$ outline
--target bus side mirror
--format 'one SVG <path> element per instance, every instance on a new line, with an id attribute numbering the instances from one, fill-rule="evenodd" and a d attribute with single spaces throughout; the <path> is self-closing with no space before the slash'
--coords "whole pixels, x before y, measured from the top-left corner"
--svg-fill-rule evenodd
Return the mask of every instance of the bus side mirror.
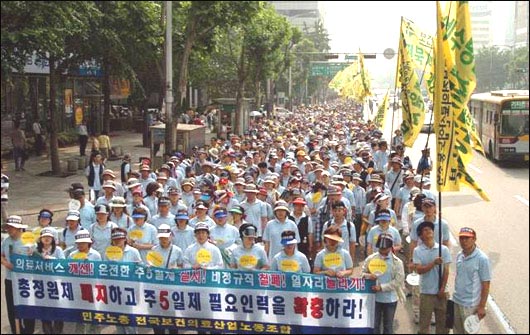
<path id="1" fill-rule="evenodd" d="M 499 123 L 499 119 L 498 114 L 495 114 L 494 117 L 494 124 L 498 124 Z"/>

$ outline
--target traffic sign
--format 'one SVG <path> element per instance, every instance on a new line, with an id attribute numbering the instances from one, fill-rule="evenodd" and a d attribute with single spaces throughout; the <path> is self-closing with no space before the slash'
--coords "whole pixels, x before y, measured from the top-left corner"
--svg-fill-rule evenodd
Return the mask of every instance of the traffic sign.
<path id="1" fill-rule="evenodd" d="M 391 59 L 395 56 L 395 52 L 392 48 L 389 48 L 385 49 L 383 54 L 386 59 Z"/>
<path id="2" fill-rule="evenodd" d="M 331 78 L 335 76 L 335 74 L 350 65 L 349 63 L 339 62 L 310 62 L 311 76 L 322 76 Z"/>

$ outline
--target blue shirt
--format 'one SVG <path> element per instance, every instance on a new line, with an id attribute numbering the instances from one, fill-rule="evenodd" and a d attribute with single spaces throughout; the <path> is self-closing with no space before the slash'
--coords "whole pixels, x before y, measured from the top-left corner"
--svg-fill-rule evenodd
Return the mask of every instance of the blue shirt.
<path id="1" fill-rule="evenodd" d="M 260 269 L 264 266 L 268 264 L 268 258 L 263 247 L 259 245 L 255 244 L 250 248 L 246 248 L 242 245 L 240 245 L 235 249 L 233 250 L 230 261 L 230 265 L 235 266 L 239 269 L 246 270 L 253 270 Z"/>
<path id="2" fill-rule="evenodd" d="M 370 244 L 372 247 L 372 252 L 378 252 L 379 250 L 380 249 L 376 247 L 378 237 L 384 232 L 384 233 L 388 233 L 392 235 L 393 237 L 393 245 L 394 247 L 400 245 L 401 245 L 402 242 L 401 237 L 399 232 L 395 227 L 389 226 L 387 230 L 383 230 L 380 225 L 377 225 L 370 229 L 370 230 L 367 236 L 367 244 Z"/>
<path id="3" fill-rule="evenodd" d="M 436 265 L 429 271 L 420 275 L 420 294 L 437 294 L 439 290 L 439 272 L 440 266 Z M 439 251 L 439 244 L 435 242 L 432 248 L 428 248 L 424 243 L 420 244 L 414 249 L 413 258 L 413 263 L 422 265 L 424 266 L 434 261 L 434 259 L 438 257 Z M 451 256 L 449 250 L 446 246 L 442 245 L 442 255 L 443 265 L 451 263 Z"/>
<path id="4" fill-rule="evenodd" d="M 80 215 L 80 223 L 83 228 L 88 230 L 90 227 L 92 223 L 96 222 L 96 216 L 94 206 L 93 204 L 85 200 L 83 206 L 79 209 Z"/>
<path id="5" fill-rule="evenodd" d="M 135 236 L 142 236 L 138 238 L 137 237 L 136 242 L 142 244 L 150 244 L 154 245 L 158 244 L 158 240 L 157 236 L 158 232 L 156 227 L 149 223 L 145 222 L 140 226 L 136 224 L 132 226 L 128 229 L 128 237 L 133 240 L 132 236 L 137 235 Z M 150 250 L 144 249 L 139 250 L 143 263 L 147 265 L 147 255 Z M 132 233 L 136 231 L 141 231 L 138 233 Z"/>
<path id="6" fill-rule="evenodd" d="M 111 261 L 125 262 L 142 263 L 142 259 L 138 250 L 137 249 L 126 244 L 123 250 L 122 258 L 119 260 L 113 260 Z M 108 261 L 110 260 L 107 256 L 107 255 L 106 251 L 103 255 L 102 259 Z"/>
<path id="7" fill-rule="evenodd" d="M 350 254 L 345 249 L 337 247 L 336 251 L 332 252 L 326 248 L 325 248 L 318 252 L 315 258 L 314 266 L 318 267 L 322 270 L 326 270 L 331 269 L 337 272 L 345 270 L 353 267 L 353 263 Z M 334 256 L 335 260 L 329 259 Z"/>
<path id="8" fill-rule="evenodd" d="M 11 259 L 11 255 L 15 254 L 19 255 L 23 255 L 27 256 L 31 250 L 32 246 L 27 246 L 23 244 L 20 238 L 15 240 L 8 236 L 2 241 L 1 250 L 1 254 L 8 260 L 12 263 Z M 11 280 L 12 278 L 12 271 L 7 268 L 5 268 L 6 279 Z"/>
<path id="9" fill-rule="evenodd" d="M 283 223 L 276 219 L 275 219 L 268 222 L 263 233 L 263 242 L 269 242 L 269 251 L 268 256 L 270 260 L 278 253 L 282 251 L 283 247 L 281 243 L 281 235 L 283 231 L 291 230 L 295 232 L 295 237 L 298 242 L 300 242 L 300 237 L 298 227 L 294 222 L 287 218 Z"/>
<path id="10" fill-rule="evenodd" d="M 297 250 L 295 252 L 292 256 L 288 256 L 283 250 L 279 252 L 272 258 L 270 270 L 275 271 L 292 272 L 301 273 L 310 273 L 310 266 L 307 257 L 302 253 Z"/>
<path id="11" fill-rule="evenodd" d="M 197 242 L 188 247 L 184 252 L 183 257 L 183 268 L 193 268 L 191 267 L 198 264 L 207 269 L 224 269 L 224 264 L 223 259 L 220 251 L 218 247 L 211 243 L 207 241 L 203 244 Z M 204 264 L 200 264 L 201 258 L 206 262 Z"/>
<path id="12" fill-rule="evenodd" d="M 453 296 L 454 302 L 465 307 L 473 307 L 478 305 L 480 301 L 481 289 L 482 282 L 491 281 L 492 275 L 490 262 L 487 255 L 476 247 L 474 251 L 470 255 L 466 257 L 461 250 L 456 257 L 456 266 L 455 289 Z"/>
<path id="13" fill-rule="evenodd" d="M 412 241 L 417 241 L 418 246 L 423 243 L 418 237 L 417 232 L 417 228 L 424 220 L 424 215 L 419 218 L 420 219 L 415 220 L 410 231 L 410 237 Z M 442 245 L 444 241 L 449 241 L 450 237 L 449 228 L 448 224 L 446 220 L 442 219 Z M 434 239 L 436 243 L 440 243 L 439 231 L 438 222 L 440 221 L 437 215 L 433 223 L 434 225 Z"/>
<path id="14" fill-rule="evenodd" d="M 183 251 L 185 251 L 188 247 L 196 242 L 195 236 L 194 233 L 194 229 L 192 228 L 188 225 L 183 229 L 181 229 L 177 227 L 173 228 L 172 229 L 173 236 L 172 243 L 177 246 Z"/>
<path id="15" fill-rule="evenodd" d="M 87 260 L 97 261 L 101 261 L 103 259 L 102 258 L 99 252 L 92 248 L 90 248 L 88 252 L 85 254 L 87 254 L 86 257 Z M 82 253 L 77 249 L 76 249 L 69 254 L 68 259 L 75 259 L 76 256 L 75 255 L 79 253 Z"/>
<path id="16" fill-rule="evenodd" d="M 240 245 L 242 242 L 240 237 L 239 230 L 235 227 L 231 225 L 225 223 L 224 225 L 220 225 L 216 224 L 214 227 L 210 228 L 210 240 L 215 241 L 218 248 L 222 250 L 231 246 L 235 243 Z"/>
<path id="17" fill-rule="evenodd" d="M 377 284 L 382 286 L 391 282 L 393 278 L 392 279 L 392 274 L 394 270 L 394 260 L 391 254 L 386 257 L 382 256 L 379 252 L 373 254 L 368 257 L 363 265 L 362 273 L 370 273 L 369 268 L 369 264 L 371 260 L 376 259 L 384 260 L 386 264 L 386 268 L 385 272 L 377 277 Z M 394 289 L 381 291 L 376 292 L 376 302 L 383 303 L 392 303 L 398 301 L 397 292 Z"/>
<path id="18" fill-rule="evenodd" d="M 154 215 L 149 222 L 157 228 L 162 224 L 166 224 L 170 226 L 172 228 L 176 227 L 175 217 L 176 216 L 170 213 L 169 212 L 166 216 L 162 216 L 159 214 Z"/>
<path id="19" fill-rule="evenodd" d="M 177 246 L 171 243 L 169 248 L 163 248 L 160 244 L 153 246 L 152 250 L 159 253 L 163 258 L 162 265 L 161 267 L 170 269 L 174 269 L 180 267 L 182 267 L 183 263 L 183 253 L 181 249 Z"/>

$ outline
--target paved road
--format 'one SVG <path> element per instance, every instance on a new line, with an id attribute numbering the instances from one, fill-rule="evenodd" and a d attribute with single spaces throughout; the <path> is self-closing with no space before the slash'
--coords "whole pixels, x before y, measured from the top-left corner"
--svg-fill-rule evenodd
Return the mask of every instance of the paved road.
<path id="1" fill-rule="evenodd" d="M 452 233 L 455 237 L 462 226 L 474 227 L 478 235 L 477 245 L 489 256 L 492 263 L 493 275 L 490 292 L 491 297 L 488 314 L 480 333 L 529 333 L 529 269 L 527 265 L 529 261 L 529 210 L 528 206 L 529 192 L 529 174 L 528 164 L 496 164 L 474 151 L 473 159 L 466 169 L 486 192 L 490 198 L 490 202 L 483 201 L 474 190 L 462 186 L 460 192 L 442 192 L 442 215 L 448 222 Z M 414 164 L 418 162 L 421 150 L 427 141 L 427 134 L 420 134 L 413 148 L 406 151 Z M 428 142 L 433 160 L 436 160 L 435 154 L 436 150 L 435 137 L 431 135 Z M 400 124 L 400 113 L 396 112 L 395 126 Z M 390 117 L 385 133 L 390 139 Z M 458 250 L 458 246 L 453 242 L 452 252 L 454 256 Z M 454 265 L 451 269 L 453 276 L 455 272 Z M 434 179 L 432 189 L 437 187 Z M 454 280 L 449 280 L 450 284 L 454 284 Z M 525 264 L 518 267 L 514 264 Z"/>

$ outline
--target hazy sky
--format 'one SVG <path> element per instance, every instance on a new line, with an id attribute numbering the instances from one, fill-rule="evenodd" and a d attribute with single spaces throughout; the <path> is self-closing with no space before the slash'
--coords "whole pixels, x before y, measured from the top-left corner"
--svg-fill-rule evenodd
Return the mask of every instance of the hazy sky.
<path id="1" fill-rule="evenodd" d="M 399 38 L 400 22 L 402 16 L 416 23 L 418 27 L 427 33 L 434 35 L 436 28 L 436 1 L 361 1 L 326 1 L 322 3 L 325 13 L 325 25 L 330 37 L 331 52 L 358 52 L 359 47 L 363 53 L 381 53 L 387 48 L 393 48 L 397 53 Z M 373 77 L 381 78 L 394 77 L 397 56 L 390 60 L 385 59 L 382 54 L 378 54 L 376 59 L 366 60 L 365 64 Z M 493 1 L 494 17 L 499 17 L 498 22 L 502 23 L 503 8 L 502 3 Z M 445 1 L 442 1 L 442 8 L 445 8 Z"/>
<path id="2" fill-rule="evenodd" d="M 403 16 L 413 21 L 421 28 L 427 32 L 433 33 L 436 27 L 435 1 L 414 2 L 410 1 L 387 1 L 353 2 L 347 1 L 341 2 L 332 1 L 323 3 L 326 13 L 325 24 L 331 39 L 331 52 L 356 52 L 360 46 L 362 52 L 383 52 L 387 47 L 397 50 L 399 38 L 400 21 Z"/>
<path id="3" fill-rule="evenodd" d="M 323 2 L 325 13 L 325 25 L 331 40 L 330 44 L 332 52 L 338 52 L 357 53 L 359 49 L 364 53 L 379 53 L 376 59 L 366 59 L 365 65 L 373 79 L 371 87 L 378 86 L 377 82 L 385 81 L 392 84 L 396 68 L 396 57 L 390 60 L 385 59 L 382 54 L 385 49 L 390 48 L 397 52 L 398 46 L 401 15 L 413 21 L 426 32 L 432 34 L 436 28 L 436 10 L 434 1 L 423 1 L 419 2 L 405 1 L 373 1 L 367 2 L 339 1 Z"/>

